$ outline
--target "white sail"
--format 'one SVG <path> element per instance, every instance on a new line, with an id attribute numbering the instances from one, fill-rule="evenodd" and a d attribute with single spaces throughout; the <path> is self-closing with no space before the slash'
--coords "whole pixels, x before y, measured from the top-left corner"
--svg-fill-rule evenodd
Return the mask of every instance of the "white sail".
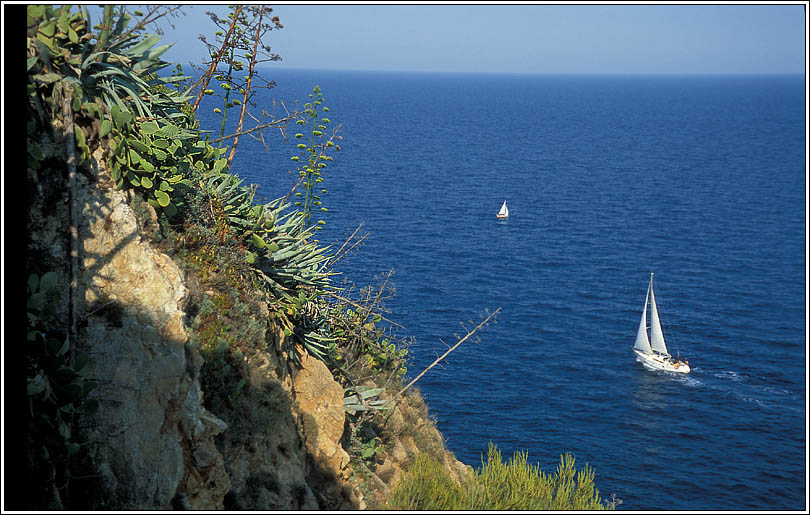
<path id="1" fill-rule="evenodd" d="M 508 206 L 507 208 L 506 200 L 505 200 L 497 215 L 500 217 L 508 217 L 509 215 Z"/>
<path id="2" fill-rule="evenodd" d="M 634 346 L 637 361 L 641 362 L 645 367 L 655 370 L 660 370 L 679 373 L 690 373 L 691 369 L 688 361 L 675 360 L 669 354 L 665 343 L 654 293 L 653 282 L 653 274 L 651 274 L 643 311 Z M 646 321 L 648 303 L 651 310 L 651 335 L 648 340 Z"/>
<path id="3" fill-rule="evenodd" d="M 648 302 L 650 290 L 648 286 L 648 291 L 645 300 L 644 308 L 638 330 L 634 348 L 646 354 L 652 354 L 650 343 L 648 339 L 646 323 Z"/>
<path id="4" fill-rule="evenodd" d="M 653 350 L 664 354 L 669 355 L 664 339 L 659 317 L 652 284 L 652 275 L 651 278 L 650 290 L 651 304 L 651 346 Z"/>

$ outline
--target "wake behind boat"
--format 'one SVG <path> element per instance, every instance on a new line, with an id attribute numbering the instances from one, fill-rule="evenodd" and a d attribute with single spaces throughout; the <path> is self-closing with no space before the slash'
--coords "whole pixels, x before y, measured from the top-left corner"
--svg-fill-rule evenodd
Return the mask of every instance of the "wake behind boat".
<path id="1" fill-rule="evenodd" d="M 650 369 L 682 373 L 689 373 L 691 369 L 687 360 L 683 362 L 672 357 L 667 350 L 661 326 L 653 289 L 653 273 L 651 273 L 645 304 L 633 350 L 637 356 L 637 360 Z M 651 305 L 651 338 L 648 339 L 646 322 L 648 301 Z"/>

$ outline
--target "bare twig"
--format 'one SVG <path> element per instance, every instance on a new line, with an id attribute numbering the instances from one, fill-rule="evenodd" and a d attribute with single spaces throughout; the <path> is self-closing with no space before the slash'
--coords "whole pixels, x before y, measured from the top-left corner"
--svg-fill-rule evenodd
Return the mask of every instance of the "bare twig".
<path id="1" fill-rule="evenodd" d="M 369 306 L 367 300 L 370 299 L 370 292 L 366 300 L 364 309 L 366 313 L 365 317 L 367 318 L 375 309 L 382 299 L 383 293 L 385 292 L 385 288 L 393 274 L 393 270 L 389 270 L 387 273 L 383 282 L 378 289 L 373 301 Z"/>
<path id="2" fill-rule="evenodd" d="M 111 300 L 99 306 L 91 311 L 87 312 L 80 318 L 85 319 L 102 310 L 106 308 L 111 305 L 115 304 L 117 300 Z"/>
<path id="3" fill-rule="evenodd" d="M 227 165 L 230 166 L 234 158 L 239 139 L 239 134 L 242 129 L 244 119 L 251 87 L 257 57 L 258 45 L 262 35 L 262 20 L 264 13 L 264 8 L 259 8 L 258 22 L 256 28 L 256 33 L 254 39 L 254 44 L 250 62 L 247 83 L 244 89 L 244 94 L 239 118 L 236 133 L 227 161 Z"/>
<path id="4" fill-rule="evenodd" d="M 359 303 L 328 290 L 325 294 L 340 301 L 348 304 L 360 310 L 366 310 L 367 308 Z M 404 327 L 384 317 L 379 313 L 371 312 L 367 312 L 371 315 L 375 315 L 380 316 L 381 319 L 393 325 L 402 328 Z"/>
<path id="5" fill-rule="evenodd" d="M 263 129 L 286 124 L 291 120 L 298 117 L 300 115 L 297 111 L 280 119 L 276 119 L 266 123 L 258 125 L 252 128 L 243 131 L 239 129 L 236 133 L 209 140 L 209 144 L 213 144 L 225 140 L 232 138 L 238 138 L 239 136 L 249 134 Z"/>
<path id="6" fill-rule="evenodd" d="M 328 260 L 324 264 L 322 268 L 325 269 L 330 269 L 341 259 L 355 248 L 367 238 L 367 234 L 361 235 L 344 253 L 344 248 L 348 245 L 360 230 L 364 224 L 362 221 L 350 236 L 349 236 L 335 254 Z"/>
<path id="7" fill-rule="evenodd" d="M 184 6 L 178 5 L 174 6 L 164 5 L 157 5 L 151 8 L 143 18 L 130 29 L 121 35 L 119 39 L 123 40 L 131 34 L 140 30 L 144 29 L 146 25 L 156 22 L 159 19 L 180 10 Z M 159 34 L 161 31 L 158 27 Z M 158 12 L 162 10 L 164 12 Z"/>
<path id="8" fill-rule="evenodd" d="M 242 9 L 242 5 L 237 5 L 231 24 L 226 34 L 223 42 L 209 69 L 205 72 L 203 85 L 201 87 L 197 97 L 192 107 L 192 112 L 196 112 L 197 109 L 205 90 L 207 87 L 210 80 L 213 76 L 217 66 L 227 48 L 228 42 L 232 34 L 240 13 Z"/>
<path id="9" fill-rule="evenodd" d="M 442 361 L 446 357 L 468 339 L 481 328 L 485 325 L 494 317 L 499 313 L 501 308 L 499 307 L 492 313 L 491 313 L 474 328 L 463 337 L 457 341 L 457 343 L 451 347 L 418 375 L 395 395 L 394 395 L 393 399 L 398 399 L 407 390 L 431 369 Z"/>
<path id="10" fill-rule="evenodd" d="M 304 180 L 306 176 L 302 175 L 284 198 L 282 202 L 282 203 L 286 203 L 288 200 L 293 194 Z"/>

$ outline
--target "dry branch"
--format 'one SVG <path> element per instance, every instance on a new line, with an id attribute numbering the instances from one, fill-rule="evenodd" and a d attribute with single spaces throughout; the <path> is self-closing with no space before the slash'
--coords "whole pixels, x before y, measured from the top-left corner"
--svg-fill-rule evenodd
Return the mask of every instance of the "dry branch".
<path id="1" fill-rule="evenodd" d="M 203 76 L 204 82 L 192 107 L 192 111 L 196 112 L 198 106 L 211 78 L 212 78 L 219 62 L 227 47 L 229 39 L 232 34 L 242 8 L 242 6 L 238 5 L 234 14 L 232 22 L 225 37 L 220 49 L 210 67 Z"/>
<path id="2" fill-rule="evenodd" d="M 446 357 L 468 339 L 482 327 L 485 325 L 500 312 L 500 307 L 491 313 L 474 328 L 463 337 L 458 340 L 456 344 L 451 347 L 418 375 L 395 395 L 394 395 L 393 399 L 397 399 L 407 390 L 431 369 L 442 361 Z"/>
<path id="3" fill-rule="evenodd" d="M 356 242 L 350 247 L 344 251 L 346 247 L 361 229 L 365 222 L 361 222 L 351 235 L 346 240 L 334 255 L 334 256 L 325 262 L 323 266 L 324 269 L 332 269 L 336 263 L 350 252 L 365 240 L 368 234 L 364 234 L 358 238 Z"/>
<path id="4" fill-rule="evenodd" d="M 254 73 L 254 69 L 257 58 L 258 45 L 262 35 L 261 31 L 262 27 L 261 23 L 264 12 L 263 7 L 259 12 L 258 20 L 254 42 L 253 50 L 250 63 L 247 83 L 244 89 L 244 94 L 235 137 L 227 161 L 227 165 L 230 166 L 233 160 L 239 139 L 239 134 L 242 130 L 245 113 L 251 88 L 252 81 Z"/>
<path id="5" fill-rule="evenodd" d="M 340 295 L 331 291 L 326 291 L 325 295 L 329 296 L 339 301 L 350 305 L 360 310 L 366 310 L 367 308 L 359 303 L 347 298 Z M 380 316 L 381 319 L 395 326 L 402 328 L 403 326 L 397 323 L 386 318 L 379 313 L 370 311 L 369 310 L 367 316 L 373 315 Z"/>
<path id="6" fill-rule="evenodd" d="M 180 10 L 183 6 L 179 5 L 175 6 L 161 5 L 157 5 L 154 7 L 150 8 L 146 15 L 130 29 L 122 34 L 119 39 L 122 40 L 126 39 L 129 35 L 144 29 L 149 23 L 154 23 L 159 19 Z M 157 32 L 162 35 L 162 32 L 158 26 Z M 173 24 L 169 24 L 174 28 Z"/>
<path id="7" fill-rule="evenodd" d="M 241 130 L 232 134 L 209 140 L 209 144 L 212 144 L 232 138 L 238 138 L 239 136 L 248 134 L 275 126 L 280 126 L 298 117 L 301 114 L 297 111 L 282 118 L 278 119 L 262 124 L 258 125 L 253 128 L 242 131 Z"/>

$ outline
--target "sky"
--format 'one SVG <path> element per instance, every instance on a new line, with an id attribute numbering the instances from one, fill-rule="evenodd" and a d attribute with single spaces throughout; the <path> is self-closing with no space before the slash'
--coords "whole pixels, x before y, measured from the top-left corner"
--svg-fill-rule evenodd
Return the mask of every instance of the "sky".
<path id="1" fill-rule="evenodd" d="M 271 31 L 264 41 L 283 59 L 271 66 L 282 68 L 409 71 L 574 74 L 739 74 L 806 73 L 806 1 L 776 4 L 668 3 L 586 5 L 575 3 L 565 5 L 475 4 L 385 4 L 270 4 L 285 28 Z M 163 59 L 184 64 L 203 61 L 206 51 L 197 36 L 215 31 L 204 11 L 213 10 L 222 15 L 228 12 L 225 4 L 184 6 L 185 16 L 172 19 L 175 30 L 165 25 L 165 40 L 176 42 Z"/>

